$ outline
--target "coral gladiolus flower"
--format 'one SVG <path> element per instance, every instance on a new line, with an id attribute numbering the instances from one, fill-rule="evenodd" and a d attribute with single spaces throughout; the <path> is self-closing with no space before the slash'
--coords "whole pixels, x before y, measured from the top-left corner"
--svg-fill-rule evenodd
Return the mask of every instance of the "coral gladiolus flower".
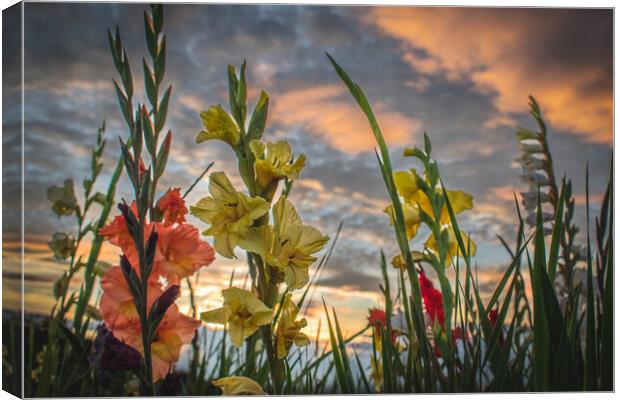
<path id="1" fill-rule="evenodd" d="M 222 395 L 227 396 L 256 395 L 267 395 L 259 384 L 253 380 L 249 378 L 241 376 L 235 376 L 222 378 L 211 382 L 222 391 Z"/>
<path id="2" fill-rule="evenodd" d="M 293 344 L 299 347 L 308 345 L 310 342 L 308 336 L 301 332 L 301 329 L 307 326 L 307 322 L 305 318 L 295 321 L 300 310 L 291 298 L 291 294 L 288 294 L 283 302 L 282 309 L 275 333 L 276 339 L 277 357 L 281 359 L 285 358 Z"/>
<path id="3" fill-rule="evenodd" d="M 123 249 L 131 248 L 131 247 L 135 248 L 134 242 L 129 232 L 125 219 L 122 214 L 114 218 L 111 222 L 100 229 L 99 233 L 108 240 L 111 244 L 119 247 Z M 137 217 L 137 206 L 135 201 L 132 201 L 130 208 Z"/>
<path id="4" fill-rule="evenodd" d="M 274 226 L 263 226 L 249 230 L 249 234 L 242 239 L 240 246 L 249 251 L 260 255 L 266 263 L 284 275 L 284 280 L 290 289 L 299 289 L 306 285 L 309 280 L 308 267 L 318 259 L 313 254 L 319 252 L 329 240 L 329 236 L 324 236 L 320 231 L 313 227 L 303 224 L 301 218 L 292 204 L 281 196 L 273 208 Z M 282 277 L 272 276 L 275 281 L 281 281 Z"/>
<path id="5" fill-rule="evenodd" d="M 185 222 L 185 216 L 188 212 L 188 210 L 178 188 L 167 190 L 165 195 L 161 197 L 157 204 L 157 206 L 163 216 L 163 223 L 165 227 L 176 223 L 181 224 Z"/>
<path id="6" fill-rule="evenodd" d="M 108 329 L 113 330 L 118 339 L 127 340 L 127 335 L 119 333 L 119 331 L 125 330 L 136 324 L 140 325 L 138 313 L 135 307 L 134 300 L 122 270 L 120 266 L 113 266 L 106 272 L 101 281 L 101 285 L 103 292 L 99 305 L 100 311 L 103 319 Z M 149 308 L 157 297 L 163 292 L 161 285 L 156 279 L 149 279 L 147 292 Z"/>
<path id="7" fill-rule="evenodd" d="M 169 283 L 177 283 L 182 279 L 192 275 L 201 267 L 210 265 L 214 259 L 214 250 L 208 243 L 200 240 L 198 229 L 191 225 L 185 224 L 174 226 L 166 226 L 157 224 L 156 229 L 158 235 L 156 261 L 156 270 L 160 273 L 165 276 Z"/>
<path id="8" fill-rule="evenodd" d="M 196 331 L 200 326 L 201 322 L 183 314 L 179 310 L 177 304 L 172 304 L 166 312 L 157 329 L 155 338 L 151 344 L 153 379 L 155 381 L 162 379 L 168 374 L 173 364 L 179 360 L 181 347 L 185 344 L 190 343 L 194 336 Z M 143 354 L 143 346 L 140 327 L 139 323 L 133 326 L 133 330 L 128 329 L 122 332 L 126 337 L 125 342 L 135 348 Z"/>
<path id="9" fill-rule="evenodd" d="M 438 290 L 434 288 L 432 281 L 429 280 L 423 271 L 419 271 L 419 280 L 421 291 L 421 293 L 426 311 L 433 324 L 436 321 L 443 327 L 445 318 L 442 301 L 442 293 Z"/>
<path id="10" fill-rule="evenodd" d="M 260 326 L 270 324 L 273 317 L 273 310 L 270 309 L 251 292 L 232 287 L 222 291 L 222 295 L 224 299 L 223 307 L 205 312 L 201 313 L 201 319 L 207 322 L 219 324 L 227 324 L 232 343 L 237 347 L 240 347 L 245 339 L 254 333 Z"/>
<path id="11" fill-rule="evenodd" d="M 270 207 L 268 202 L 258 197 L 251 198 L 244 194 L 236 191 L 224 172 L 215 172 L 210 176 L 209 191 L 212 197 L 206 197 L 202 199 L 194 206 L 190 208 L 192 215 L 211 225 L 203 234 L 214 237 L 214 248 L 221 255 L 228 258 L 234 258 L 234 248 L 256 220 L 268 213 Z"/>

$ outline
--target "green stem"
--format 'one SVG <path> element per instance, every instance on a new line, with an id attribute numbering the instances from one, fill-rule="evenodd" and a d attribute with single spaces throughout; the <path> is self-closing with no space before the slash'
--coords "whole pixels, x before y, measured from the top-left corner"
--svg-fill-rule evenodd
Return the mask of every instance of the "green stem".
<path id="1" fill-rule="evenodd" d="M 76 311 L 74 318 L 74 325 L 76 333 L 80 333 L 85 306 L 89 303 L 93 288 L 94 282 L 94 276 L 93 271 L 99 255 L 103 241 L 103 237 L 99 234 L 99 230 L 106 224 L 111 208 L 114 202 L 116 186 L 124 167 L 122 155 L 120 156 L 108 187 L 105 204 L 103 208 L 96 227 L 94 231 L 94 237 L 84 273 L 84 286 L 77 304 Z"/>

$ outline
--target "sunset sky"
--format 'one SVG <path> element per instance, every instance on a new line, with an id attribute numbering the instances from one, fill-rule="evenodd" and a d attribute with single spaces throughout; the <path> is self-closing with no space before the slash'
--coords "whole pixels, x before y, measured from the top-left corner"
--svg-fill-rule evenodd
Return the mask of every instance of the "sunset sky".
<path id="1" fill-rule="evenodd" d="M 397 247 L 383 209 L 388 201 L 374 154 L 374 140 L 363 116 L 326 59 L 324 50 L 334 56 L 367 93 L 390 145 L 397 169 L 410 168 L 412 160 L 401 157 L 402 149 L 421 143 L 423 132 L 428 131 L 446 186 L 474 194 L 474 209 L 461 217 L 463 227 L 478 244 L 477 265 L 491 286 L 508 259 L 495 235 L 503 235 L 512 242 L 515 218 L 513 192 L 525 189 L 513 160 L 519 155 L 514 131 L 517 126 L 536 127 L 527 113 L 527 95 L 535 94 L 549 123 L 551 146 L 558 176 L 565 174 L 573 180 L 578 206 L 577 222 L 585 228 L 585 167 L 590 164 L 593 210 L 596 214 L 607 180 L 612 150 L 612 45 L 613 23 L 611 10 L 508 9 L 318 6 L 166 5 L 164 29 L 167 36 L 167 82 L 174 86 L 168 124 L 174 135 L 172 150 L 162 186 L 187 188 L 209 162 L 215 161 L 214 170 L 224 170 L 241 189 L 232 152 L 225 145 L 213 142 L 194 144 L 201 126 L 198 112 L 217 102 L 227 106 L 226 66 L 247 60 L 250 108 L 263 88 L 272 98 L 265 140 L 288 139 L 296 153 L 305 153 L 309 161 L 292 196 L 306 222 L 333 236 L 340 221 L 345 221 L 342 236 L 321 281 L 321 295 L 350 321 L 362 323 L 367 309 L 377 302 L 380 271 L 378 264 L 380 248 L 391 258 Z M 63 267 L 52 259 L 44 244 L 51 232 L 73 228 L 68 221 L 58 219 L 50 210 L 44 189 L 69 177 L 79 184 L 88 172 L 90 150 L 96 139 L 97 126 L 106 120 L 108 145 L 105 152 L 105 170 L 97 188 L 103 192 L 118 154 L 118 137 L 127 137 L 113 90 L 114 73 L 105 30 L 118 24 L 132 64 L 136 92 L 143 93 L 141 58 L 146 55 L 142 17 L 143 5 L 25 3 L 25 52 L 26 230 L 30 256 L 25 272 L 52 276 Z M 225 284 L 233 268 L 241 274 L 243 259 L 231 261 L 219 259 L 202 273 L 199 291 L 202 311 L 218 304 L 217 288 Z M 5 129 L 17 129 L 19 119 L 14 103 L 4 102 Z M 194 190 L 187 201 L 192 205 L 207 192 L 206 178 Z M 6 167 L 3 177 L 7 190 L 17 190 L 19 183 Z M 9 214 L 19 205 L 4 203 L 5 221 L 15 223 Z M 118 196 L 130 197 L 128 182 L 124 176 Z M 5 100 L 19 89 L 5 86 Z M 117 256 L 108 248 L 104 256 L 113 261 Z M 17 142 L 2 141 L 4 146 L 18 146 Z M 191 219 L 202 230 L 205 224 Z"/>

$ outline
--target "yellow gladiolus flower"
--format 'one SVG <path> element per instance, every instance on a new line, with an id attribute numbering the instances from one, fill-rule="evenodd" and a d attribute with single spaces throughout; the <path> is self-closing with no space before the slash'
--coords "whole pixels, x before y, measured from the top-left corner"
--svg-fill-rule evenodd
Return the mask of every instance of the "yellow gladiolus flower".
<path id="1" fill-rule="evenodd" d="M 406 231 L 408 240 L 410 240 L 415 237 L 419 228 L 421 224 L 421 220 L 418 208 L 406 203 L 401 205 L 402 207 Z M 391 225 L 394 225 L 394 221 L 395 217 L 392 204 L 383 211 L 389 215 Z"/>
<path id="2" fill-rule="evenodd" d="M 241 135 L 239 129 L 233 120 L 220 105 L 215 105 L 210 107 L 206 110 L 201 112 L 200 115 L 205 130 L 200 131 L 196 139 L 197 143 L 215 139 L 223 141 L 228 144 L 234 149 L 238 144 L 241 138 Z"/>
<path id="3" fill-rule="evenodd" d="M 255 168 L 257 181 L 261 188 L 268 189 L 280 180 L 285 178 L 292 179 L 297 179 L 302 169 L 305 165 L 305 155 L 301 155 L 294 161 L 293 154 L 290 146 L 288 142 L 284 140 L 265 144 L 257 140 L 250 141 L 250 148 L 255 157 Z M 272 190 L 276 190 L 273 186 Z"/>
<path id="4" fill-rule="evenodd" d="M 371 376 L 373 381 L 375 392 L 381 392 L 384 377 L 383 374 L 383 367 L 379 357 L 372 357 L 370 358 L 371 370 Z"/>
<path id="5" fill-rule="evenodd" d="M 405 171 L 398 171 L 394 173 L 394 180 L 397 191 L 403 197 L 405 204 L 416 207 L 432 217 L 434 214 L 431 204 L 427 196 L 423 191 L 419 189 L 417 182 L 419 178 L 415 169 Z M 469 194 L 463 191 L 447 191 L 447 196 L 455 214 L 457 214 L 473 208 L 473 197 Z M 448 209 L 446 204 L 444 204 L 441 211 L 440 220 L 441 225 L 447 225 L 451 223 L 450 219 Z M 441 189 L 437 189 L 437 193 L 441 195 Z"/>
<path id="6" fill-rule="evenodd" d="M 397 254 L 399 255 L 394 256 L 391 262 L 392 266 L 397 269 L 406 269 L 406 263 L 404 259 L 401 254 Z M 424 256 L 422 252 L 416 251 L 412 251 L 411 254 L 414 262 L 423 260 Z"/>
<path id="7" fill-rule="evenodd" d="M 411 169 L 407 171 L 398 171 L 393 173 L 393 176 L 396 188 L 399 194 L 407 201 L 414 196 L 419 190 L 417 182 L 418 178 L 417 173 L 415 169 Z"/>
<path id="8" fill-rule="evenodd" d="M 448 264 L 456 257 L 463 257 L 458 244 L 453 228 L 448 228 L 448 251 L 446 255 L 446 264 Z M 468 249 L 470 257 L 475 255 L 477 248 L 476 244 L 465 234 L 461 232 L 461 238 L 466 249 Z M 431 234 L 424 244 L 426 249 L 437 256 L 439 255 L 439 247 L 433 234 Z"/>
<path id="9" fill-rule="evenodd" d="M 277 357 L 281 359 L 285 358 L 293 344 L 299 347 L 308 345 L 310 343 L 309 338 L 304 334 L 300 330 L 307 326 L 307 322 L 305 318 L 297 321 L 295 320 L 299 312 L 299 309 L 296 304 L 292 301 L 290 292 L 284 300 L 282 305 L 282 309 L 275 333 L 276 339 Z"/>
<path id="10" fill-rule="evenodd" d="M 246 290 L 231 287 L 222 291 L 224 302 L 221 308 L 216 309 L 201 313 L 201 319 L 207 322 L 219 324 L 227 324 L 232 343 L 237 347 L 240 347 L 245 339 L 251 335 L 261 326 L 266 325 L 271 323 L 273 318 L 273 310 L 270 309 L 252 293 Z"/>
<path id="11" fill-rule="evenodd" d="M 215 172 L 210 176 L 209 191 L 212 196 L 203 198 L 194 206 L 190 208 L 193 215 L 212 226 L 202 234 L 214 237 L 214 248 L 221 255 L 228 258 L 234 258 L 234 248 L 239 242 L 242 236 L 246 234 L 253 223 L 268 212 L 270 207 L 268 202 L 258 197 L 251 198 L 243 193 L 236 191 L 224 172 Z"/>
<path id="12" fill-rule="evenodd" d="M 241 376 L 233 376 L 231 377 L 227 377 L 212 381 L 213 385 L 222 390 L 222 395 L 227 396 L 254 395 L 267 395 L 259 384 L 253 380 L 249 378 Z"/>
<path id="13" fill-rule="evenodd" d="M 250 233 L 243 238 L 239 245 L 249 251 L 260 255 L 267 265 L 274 268 L 279 272 L 283 273 L 285 282 L 290 289 L 298 289 L 304 287 L 309 280 L 308 268 L 317 258 L 313 255 L 321 250 L 330 238 L 313 227 L 303 224 L 301 219 L 294 207 L 289 201 L 282 196 L 273 207 L 274 226 L 268 225 L 251 229 Z M 271 279 L 281 279 L 276 276 Z"/>

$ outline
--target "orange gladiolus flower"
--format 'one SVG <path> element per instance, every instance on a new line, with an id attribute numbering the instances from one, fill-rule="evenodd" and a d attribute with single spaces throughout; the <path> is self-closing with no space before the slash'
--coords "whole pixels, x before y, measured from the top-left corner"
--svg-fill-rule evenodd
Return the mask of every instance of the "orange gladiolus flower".
<path id="1" fill-rule="evenodd" d="M 181 224 L 185 222 L 185 217 L 188 212 L 188 210 L 182 197 L 179 188 L 178 188 L 168 190 L 164 196 L 162 196 L 158 202 L 157 206 L 163 216 L 163 223 L 166 227 L 175 223 Z"/>
<path id="2" fill-rule="evenodd" d="M 143 354 L 141 330 L 139 318 L 127 283 L 120 266 L 114 266 L 108 271 L 102 280 L 103 294 L 100 301 L 100 310 L 107 328 L 111 330 L 116 338 L 139 351 Z M 181 313 L 176 304 L 172 304 L 167 310 L 159 326 L 154 340 L 151 346 L 152 350 L 153 380 L 163 379 L 170 369 L 171 365 L 177 361 L 180 355 L 181 346 L 190 342 L 201 323 Z M 157 280 L 149 279 L 147 313 L 154 302 L 163 292 L 161 285 Z"/>
<path id="3" fill-rule="evenodd" d="M 123 216 L 119 215 L 114 218 L 111 223 L 107 224 L 99 230 L 99 233 L 109 241 L 113 245 L 120 247 L 124 249 L 134 245 L 133 239 L 129 233 L 126 222 Z M 135 201 L 132 202 L 130 207 L 133 213 L 137 216 L 137 206 Z"/>
<path id="4" fill-rule="evenodd" d="M 113 266 L 106 272 L 101 281 L 103 292 L 100 302 L 100 311 L 107 328 L 115 332 L 121 331 L 129 327 L 134 324 L 139 324 L 139 317 L 128 285 L 120 266 Z M 149 279 L 149 283 L 147 292 L 149 309 L 154 301 L 163 291 L 160 283 L 155 279 Z M 125 339 L 124 335 L 115 335 L 121 340 Z"/>
<path id="5" fill-rule="evenodd" d="M 193 274 L 202 267 L 211 264 L 215 256 L 213 248 L 206 242 L 201 240 L 198 229 L 188 224 L 184 224 L 173 227 L 157 224 L 156 229 L 159 236 L 157 242 L 157 252 L 155 260 L 157 265 L 156 269 L 171 283 L 178 283 L 180 279 L 184 278 Z"/>
<path id="6" fill-rule="evenodd" d="M 178 305 L 174 304 L 169 307 L 156 332 L 155 339 L 151 345 L 152 358 L 153 380 L 156 381 L 164 378 L 170 370 L 173 363 L 177 362 L 180 356 L 181 347 L 185 344 L 190 343 L 194 336 L 196 331 L 200 326 L 201 322 L 179 312 Z M 143 354 L 140 326 L 136 323 L 133 330 L 125 332 L 128 334 L 125 341 L 130 346 L 135 348 Z"/>

